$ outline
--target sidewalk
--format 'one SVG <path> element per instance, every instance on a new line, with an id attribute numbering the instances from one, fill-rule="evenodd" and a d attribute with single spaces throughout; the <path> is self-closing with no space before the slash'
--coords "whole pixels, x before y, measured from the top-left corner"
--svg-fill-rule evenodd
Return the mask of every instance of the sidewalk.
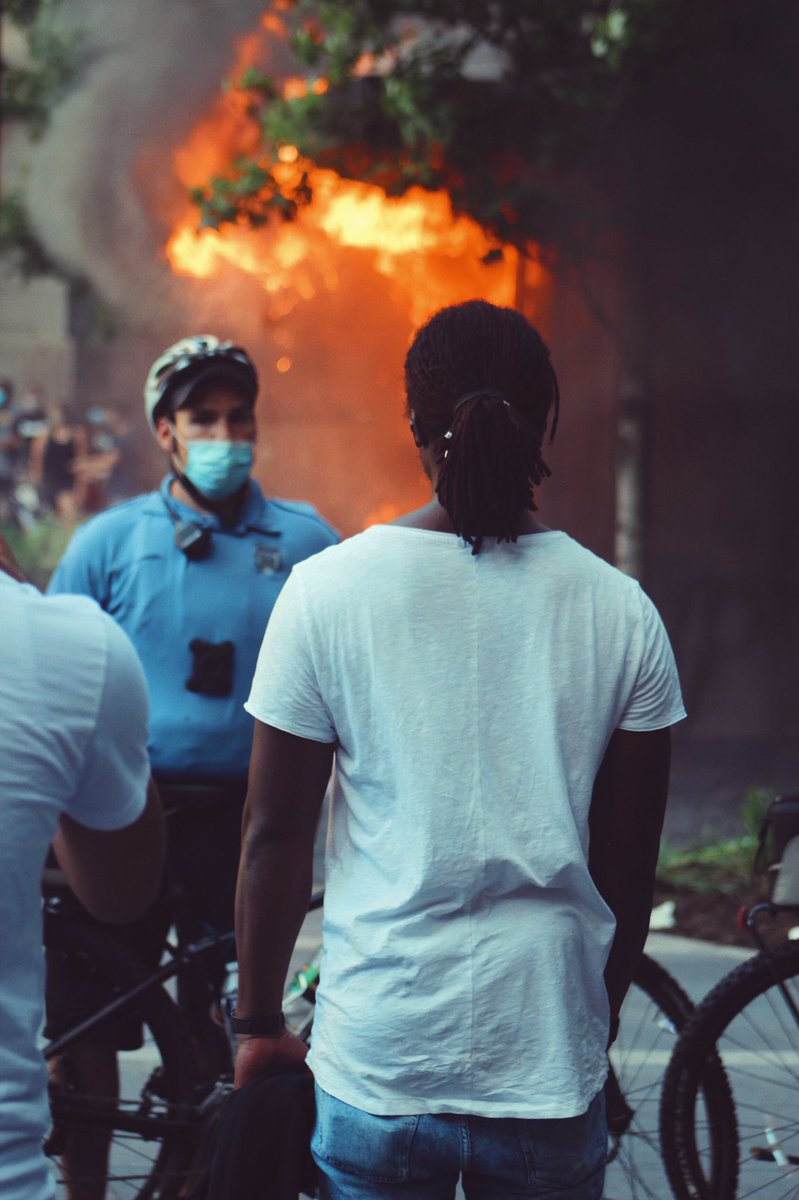
<path id="1" fill-rule="evenodd" d="M 693 939 L 667 933 L 651 932 L 647 941 L 646 952 L 668 970 L 678 980 L 695 1004 L 701 1000 L 714 985 L 740 962 L 751 956 L 756 951 L 736 947 L 720 946 L 697 939 Z"/>

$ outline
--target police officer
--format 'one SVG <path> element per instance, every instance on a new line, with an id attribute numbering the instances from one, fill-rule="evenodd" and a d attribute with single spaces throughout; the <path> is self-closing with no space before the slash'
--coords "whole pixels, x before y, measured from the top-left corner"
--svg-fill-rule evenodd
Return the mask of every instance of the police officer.
<path id="1" fill-rule="evenodd" d="M 268 616 L 293 565 L 340 540 L 334 529 L 308 504 L 267 498 L 251 475 L 255 449 L 258 379 L 252 359 L 240 346 L 207 335 L 187 337 L 169 348 L 151 367 L 144 389 L 146 418 L 171 468 L 158 491 L 136 497 L 97 516 L 77 531 L 51 581 L 49 591 L 89 594 L 123 627 L 137 649 L 147 677 L 151 701 L 150 760 L 169 819 L 170 865 L 192 915 L 222 932 L 231 929 L 241 820 L 252 734 L 252 718 L 243 710 Z"/>

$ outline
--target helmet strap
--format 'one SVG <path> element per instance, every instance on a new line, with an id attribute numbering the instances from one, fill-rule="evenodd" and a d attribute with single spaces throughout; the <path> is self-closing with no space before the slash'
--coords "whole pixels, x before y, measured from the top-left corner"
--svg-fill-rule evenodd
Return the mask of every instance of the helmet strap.
<path id="1" fill-rule="evenodd" d="M 216 500 L 209 497 L 200 491 L 184 473 L 172 454 L 170 460 L 173 472 L 183 489 L 192 499 L 198 507 L 220 518 L 223 524 L 235 524 L 239 514 L 245 504 L 249 489 L 249 479 L 237 491 L 223 499 Z"/>

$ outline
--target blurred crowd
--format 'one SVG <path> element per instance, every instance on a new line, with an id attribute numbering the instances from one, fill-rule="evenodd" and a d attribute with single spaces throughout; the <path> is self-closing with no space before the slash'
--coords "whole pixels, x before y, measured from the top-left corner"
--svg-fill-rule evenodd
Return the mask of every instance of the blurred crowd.
<path id="1" fill-rule="evenodd" d="M 122 467 L 125 457 L 123 447 L 128 435 L 126 418 L 117 410 L 94 405 L 80 412 L 76 405 L 48 402 L 42 388 L 34 385 L 18 395 L 12 380 L 0 379 L 0 525 L 14 525 L 25 531 L 32 529 L 44 518 L 53 516 L 70 528 L 84 516 L 97 512 L 132 493 L 126 488 Z"/>

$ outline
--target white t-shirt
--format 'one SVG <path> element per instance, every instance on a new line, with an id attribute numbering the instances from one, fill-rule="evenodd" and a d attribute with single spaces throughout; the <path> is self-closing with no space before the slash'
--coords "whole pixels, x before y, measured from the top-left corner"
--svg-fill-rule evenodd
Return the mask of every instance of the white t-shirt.
<path id="1" fill-rule="evenodd" d="M 269 621 L 247 709 L 260 721 L 314 741 L 337 741 L 336 780 L 327 848 L 323 959 L 310 1064 L 324 1091 L 376 1115 L 448 1111 L 497 1117 L 565 1117 L 583 1112 L 605 1080 L 608 1017 L 603 975 L 615 922 L 587 872 L 588 816 L 595 776 L 614 729 L 651 730 L 668 726 L 685 716 L 672 651 L 657 611 L 638 585 L 558 531 L 528 535 L 473 556 L 454 535 L 393 526 L 378 526 L 295 567 Z"/>
<path id="2" fill-rule="evenodd" d="M 41 879 L 46 853 L 62 811 L 89 828 L 109 831 L 132 823 L 143 812 L 149 768 L 147 756 L 147 693 L 142 671 L 128 638 L 94 602 L 82 597 L 46 597 L 0 573 L 0 1200 L 49 1200 L 56 1192 L 40 1144 L 49 1127 L 46 1068 L 36 1042 L 43 1018 L 44 965 L 42 946 Z"/>

